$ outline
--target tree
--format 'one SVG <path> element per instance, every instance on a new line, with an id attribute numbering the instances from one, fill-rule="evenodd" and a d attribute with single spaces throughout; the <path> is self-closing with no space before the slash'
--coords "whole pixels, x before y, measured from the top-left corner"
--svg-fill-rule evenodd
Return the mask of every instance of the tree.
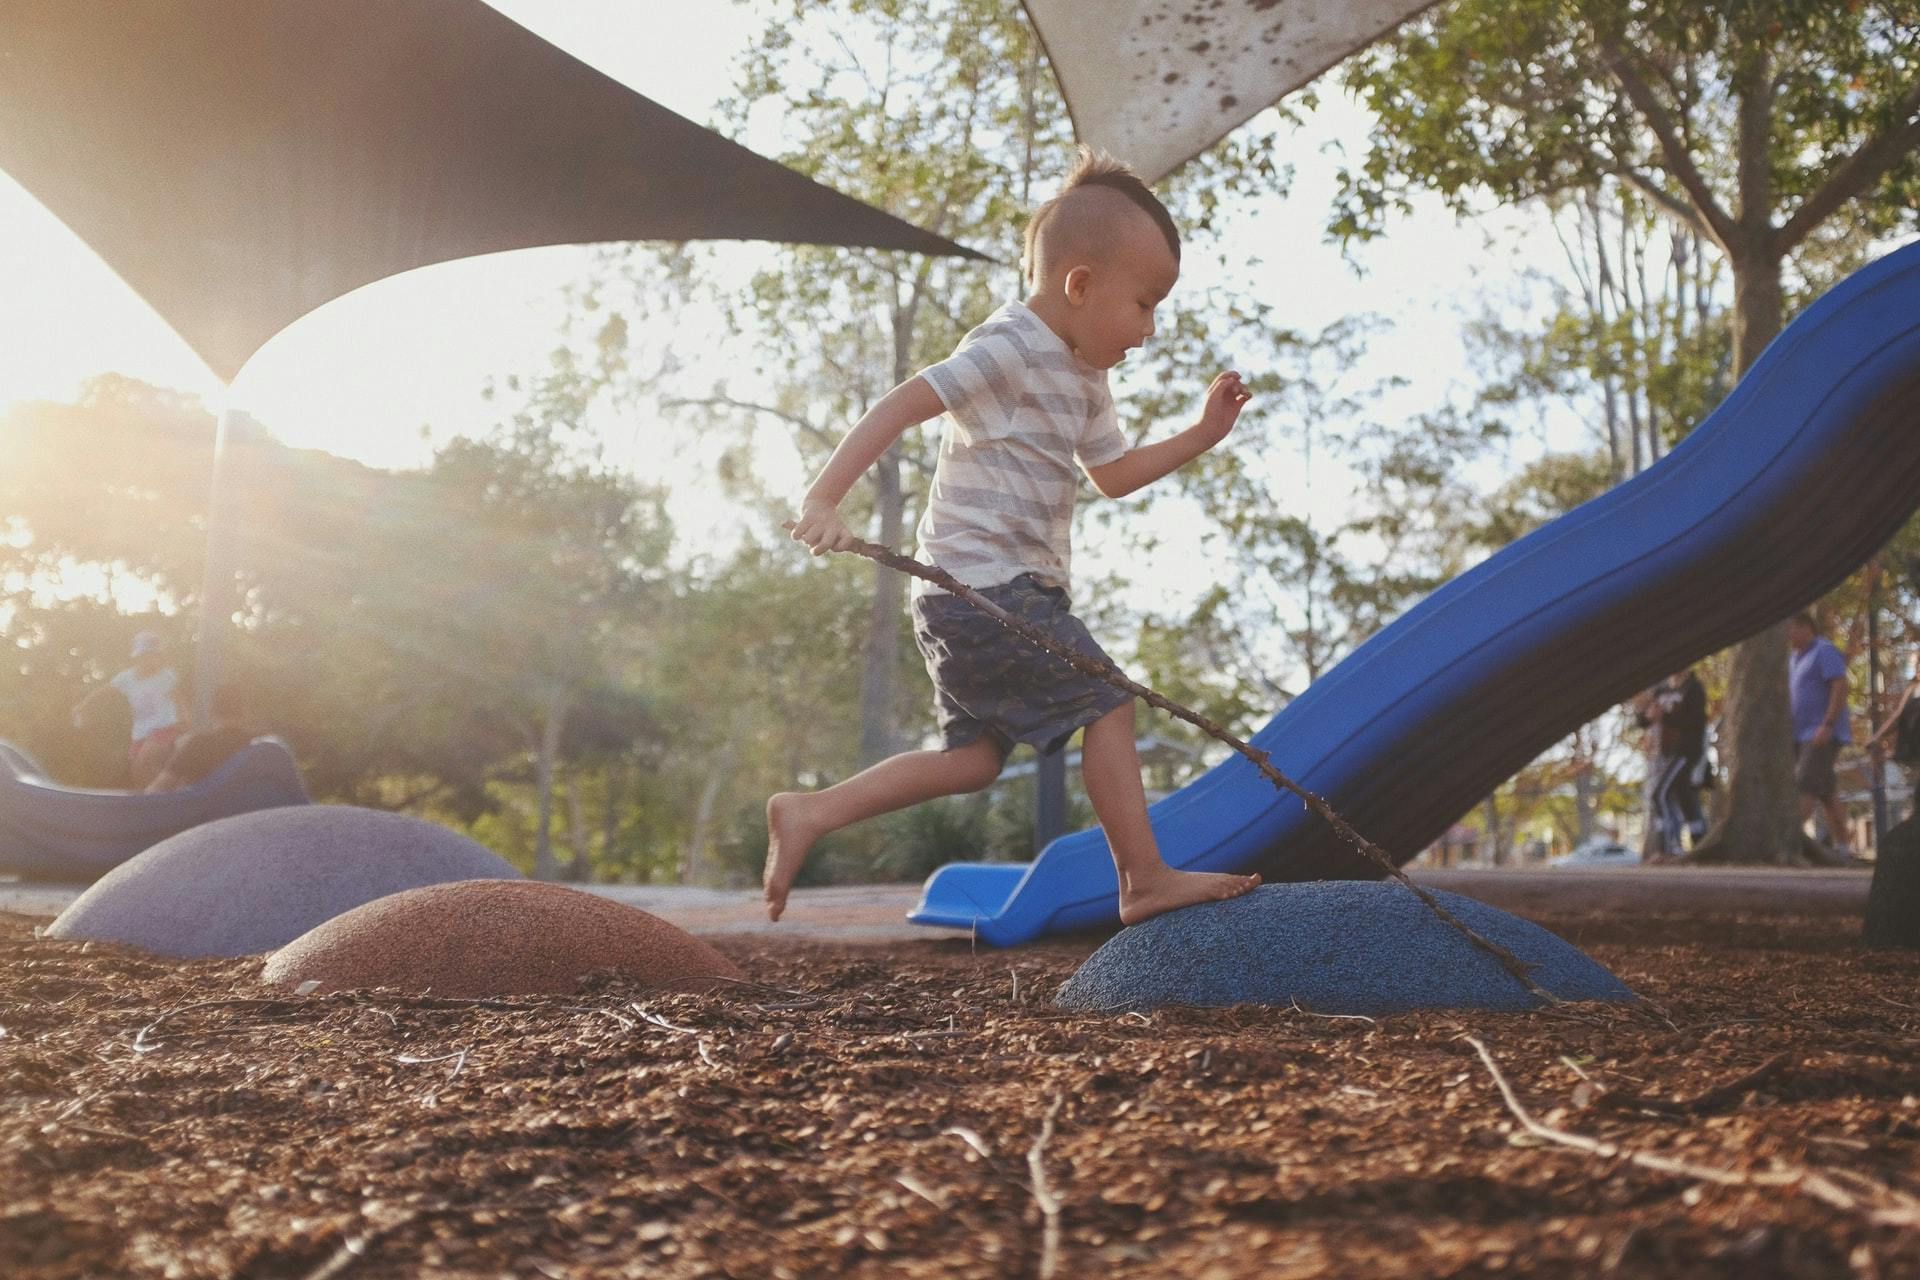
<path id="1" fill-rule="evenodd" d="M 96 725 L 100 732 L 76 731 L 68 715 L 87 687 L 123 667 L 134 632 L 149 626 L 178 643 L 186 637 L 172 617 L 191 606 L 198 588 L 213 420 L 194 397 L 110 374 L 88 380 L 75 403 L 22 402 L 0 421 L 0 635 L 9 658 L 0 672 L 0 735 L 25 745 L 57 778 L 107 788 L 125 784 L 125 726 Z M 175 649 L 176 666 L 191 669 L 191 652 Z"/>
<path id="2" fill-rule="evenodd" d="M 1490 399 L 1583 411 L 1605 445 L 1608 480 L 1616 484 L 1658 460 L 1724 395 L 1730 376 L 1730 330 L 1719 286 L 1724 272 L 1698 235 L 1665 219 L 1649 202 L 1624 185 L 1613 183 L 1548 199 L 1553 229 L 1564 251 L 1567 279 L 1544 275 L 1555 311 L 1537 329 L 1519 328 L 1492 313 L 1472 328 L 1469 339 L 1479 355 L 1504 371 L 1483 394 Z"/>
<path id="3" fill-rule="evenodd" d="M 1853 0 L 1654 0 L 1627 6 L 1607 0 L 1460 0 L 1357 61 L 1348 78 L 1378 118 L 1366 157 L 1344 175 L 1331 227 L 1347 238 L 1377 235 L 1417 189 L 1432 190 L 1463 215 L 1484 199 L 1515 203 L 1624 184 L 1685 230 L 1715 247 L 1731 271 L 1733 374 L 1743 374 L 1778 331 L 1795 293 L 1817 291 L 1873 240 L 1913 226 L 1920 177 L 1920 11 L 1910 2 Z M 1801 841 L 1787 754 L 1785 627 L 1777 625 L 1741 644 L 1733 657 L 1728 702 L 1729 802 L 1702 852 L 1710 856 L 1783 862 L 1798 857 Z"/>
<path id="4" fill-rule="evenodd" d="M 559 873 L 551 836 L 555 788 L 570 721 L 586 698 L 608 685 L 618 661 L 634 642 L 633 625 L 659 589 L 671 535 L 661 492 L 602 462 L 599 440 L 584 425 L 602 384 L 562 347 L 548 372 L 530 381 L 510 380 L 511 389 L 524 391 L 524 403 L 491 439 L 452 441 L 437 454 L 427 476 L 456 517 L 447 529 L 475 544 L 441 562 L 472 567 L 424 596 L 423 603 L 457 620 L 472 633 L 459 651 L 467 657 L 460 692 L 475 705 L 496 707 L 526 725 L 536 764 L 535 870 L 544 877 Z"/>
<path id="5" fill-rule="evenodd" d="M 858 641 L 868 625 L 868 577 L 852 560 L 817 568 L 783 548 L 751 543 L 685 577 L 662 607 L 649 670 L 657 717 L 673 726 L 675 749 L 661 767 L 673 798 L 672 841 L 676 848 L 679 878 L 688 883 L 728 879 L 735 870 L 757 877 L 765 845 L 741 868 L 719 864 L 728 832 L 758 823 L 767 796 L 799 779 L 807 787 L 829 784 L 855 759 L 862 655 Z M 869 832 L 855 831 L 837 842 L 861 847 Z M 931 720 L 923 708 L 908 722 L 917 732 Z"/>
<path id="6" fill-rule="evenodd" d="M 1257 388 L 1262 395 L 1236 429 L 1230 447 L 1210 453 L 1177 473 L 1176 489 L 1201 518 L 1201 542 L 1212 584 L 1182 617 L 1147 617 L 1141 628 L 1140 659 L 1151 681 L 1223 723 L 1255 726 L 1416 600 L 1461 570 L 1460 514 L 1476 506 L 1462 479 L 1463 469 L 1506 433 L 1503 423 L 1488 415 L 1441 411 L 1422 420 L 1420 431 L 1390 430 L 1374 417 L 1376 403 L 1399 379 L 1366 377 L 1366 344 L 1379 325 L 1368 317 L 1349 317 L 1312 336 L 1272 328 Z M 1351 484 L 1341 515 L 1328 519 L 1299 511 L 1299 491 Z M 1152 521 L 1130 522 L 1131 539 L 1145 550 L 1156 540 Z M 1169 724 L 1166 733 L 1200 743 L 1186 728 Z"/>

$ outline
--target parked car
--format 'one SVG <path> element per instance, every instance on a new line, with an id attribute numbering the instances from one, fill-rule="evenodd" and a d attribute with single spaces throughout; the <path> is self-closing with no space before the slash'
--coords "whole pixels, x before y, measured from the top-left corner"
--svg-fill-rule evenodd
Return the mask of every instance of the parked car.
<path id="1" fill-rule="evenodd" d="M 1638 866 L 1642 861 L 1640 853 L 1611 839 L 1597 838 L 1588 841 L 1564 855 L 1550 860 L 1546 865 L 1552 867 Z"/>

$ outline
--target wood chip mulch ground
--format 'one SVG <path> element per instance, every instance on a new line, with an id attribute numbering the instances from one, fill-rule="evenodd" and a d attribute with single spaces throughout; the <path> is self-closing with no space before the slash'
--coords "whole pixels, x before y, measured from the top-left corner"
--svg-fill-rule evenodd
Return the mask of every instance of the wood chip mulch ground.
<path id="1" fill-rule="evenodd" d="M 1659 1012 L 1585 1006 L 1525 1015 L 1431 1013 L 1369 1021 L 1254 1008 L 1110 1016 L 1059 1013 L 1049 999 L 1097 939 L 999 953 L 945 940 L 883 948 L 715 939 L 755 981 L 703 996 L 653 996 L 610 978 L 569 997 L 467 1002 L 377 993 L 298 998 L 257 983 L 258 961 L 183 962 L 33 936 L 33 918 L 0 917 L 0 1272 L 19 1280 L 61 1277 L 960 1277 L 1783 1276 L 1920 1277 L 1920 955 L 1861 950 L 1851 921 L 1544 918 L 1658 1004 Z M 1499 1090 L 1502 1079 L 1541 1132 L 1530 1132 Z"/>

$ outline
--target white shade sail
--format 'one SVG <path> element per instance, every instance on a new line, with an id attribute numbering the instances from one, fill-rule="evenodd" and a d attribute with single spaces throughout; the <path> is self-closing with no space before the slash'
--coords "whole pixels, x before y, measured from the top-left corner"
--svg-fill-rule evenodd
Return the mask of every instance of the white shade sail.
<path id="1" fill-rule="evenodd" d="M 1024 0 L 1060 83 L 1079 139 L 1129 162 L 1147 181 L 1155 181 L 1203 151 L 1240 124 L 1432 4 L 1432 0 L 1042 0 Z"/>

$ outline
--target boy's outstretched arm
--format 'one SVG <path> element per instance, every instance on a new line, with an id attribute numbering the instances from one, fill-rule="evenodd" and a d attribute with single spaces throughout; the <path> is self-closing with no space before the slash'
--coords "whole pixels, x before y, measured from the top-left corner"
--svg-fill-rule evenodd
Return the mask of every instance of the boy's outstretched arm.
<path id="1" fill-rule="evenodd" d="M 896 386 L 871 407 L 840 442 L 803 499 L 801 512 L 792 529 L 792 537 L 807 544 L 815 556 L 849 548 L 856 540 L 841 517 L 837 507 L 858 480 L 908 428 L 944 413 L 945 406 L 927 379 L 917 375 Z"/>
<path id="2" fill-rule="evenodd" d="M 1237 372 L 1226 372 L 1215 378 L 1208 391 L 1199 421 L 1169 438 L 1132 449 L 1111 463 L 1087 468 L 1088 477 L 1105 497 L 1121 498 L 1167 475 L 1221 442 L 1228 435 L 1251 394 Z"/>

